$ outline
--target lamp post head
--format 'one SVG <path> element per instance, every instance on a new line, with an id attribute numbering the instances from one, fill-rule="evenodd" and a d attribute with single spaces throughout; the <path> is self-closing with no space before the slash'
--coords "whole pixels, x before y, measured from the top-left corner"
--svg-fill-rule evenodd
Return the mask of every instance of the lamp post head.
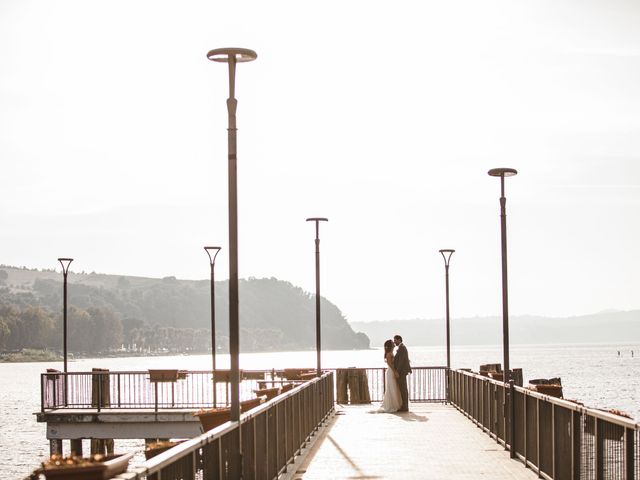
<path id="1" fill-rule="evenodd" d="M 221 249 L 221 247 L 217 246 L 205 246 L 204 249 L 209 257 L 210 261 L 210 263 L 212 266 L 215 262 L 215 260 L 217 255 Z"/>
<path id="2" fill-rule="evenodd" d="M 74 259 L 72 258 L 58 258 L 58 260 L 62 266 L 63 274 L 66 275 L 68 271 L 69 267 L 71 263 Z"/>
<path id="3" fill-rule="evenodd" d="M 306 219 L 307 222 L 311 221 L 315 222 L 316 232 L 316 242 L 319 242 L 319 222 L 324 221 L 328 221 L 328 218 L 320 217 L 311 217 Z"/>
<path id="4" fill-rule="evenodd" d="M 493 168 L 488 171 L 488 175 L 496 177 L 507 177 L 514 176 L 517 174 L 517 170 L 516 170 L 512 168 Z"/>
<path id="5" fill-rule="evenodd" d="M 212 61 L 218 62 L 229 63 L 233 57 L 235 63 L 240 63 L 254 61 L 257 57 L 257 53 L 253 50 L 241 48 L 220 48 L 211 50 L 207 54 L 207 58 Z"/>
<path id="6" fill-rule="evenodd" d="M 445 266 L 448 267 L 449 265 L 450 259 L 452 255 L 455 251 L 454 249 L 440 249 L 439 251 L 442 255 L 445 262 Z"/>

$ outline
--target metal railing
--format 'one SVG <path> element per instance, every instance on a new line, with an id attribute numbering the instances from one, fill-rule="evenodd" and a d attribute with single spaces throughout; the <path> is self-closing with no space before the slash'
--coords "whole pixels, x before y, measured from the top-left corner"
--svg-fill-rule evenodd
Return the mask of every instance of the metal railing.
<path id="1" fill-rule="evenodd" d="M 242 415 L 239 422 L 229 422 L 172 448 L 117 477 L 122 480 L 141 480 L 145 479 L 166 480 L 210 480 L 244 478 L 272 480 L 282 474 L 301 452 L 313 434 L 334 410 L 334 372 L 325 372 L 322 376 L 309 381 Z M 234 467 L 238 444 L 242 449 L 240 457 L 242 472 L 238 472 Z"/>
<path id="2" fill-rule="evenodd" d="M 446 390 L 447 367 L 434 366 L 436 367 L 412 367 L 412 374 L 407 376 L 409 397 L 410 402 L 443 402 L 447 401 Z M 386 368 L 356 368 L 355 370 L 363 371 L 366 376 L 369 392 L 371 402 L 383 402 L 385 387 L 385 374 Z M 336 374 L 338 369 L 333 369 Z"/>
<path id="3" fill-rule="evenodd" d="M 93 372 L 45 373 L 41 374 L 41 412 L 62 408 L 75 409 L 155 409 L 188 409 L 207 408 L 213 406 L 213 384 L 211 371 L 182 371 L 174 381 L 154 381 L 149 371 L 91 371 Z M 409 399 L 413 402 L 446 402 L 446 367 L 413 367 L 413 373 L 408 378 Z M 258 389 L 260 383 L 274 381 L 275 386 L 283 381 L 283 371 L 273 370 L 242 371 L 242 381 L 240 387 L 241 400 L 252 398 L 254 390 Z M 380 403 L 383 399 L 385 384 L 385 368 L 367 368 L 363 370 L 366 377 L 371 401 Z M 216 394 L 217 406 L 227 406 L 230 401 L 229 384 L 225 382 L 224 371 L 217 372 Z"/>
<path id="4" fill-rule="evenodd" d="M 518 458 L 538 473 L 539 477 L 553 480 L 576 479 L 587 480 L 640 479 L 640 425 L 630 419 L 603 411 L 585 407 L 577 403 L 552 397 L 524 388 L 502 383 L 470 372 L 458 370 L 450 372 L 450 402 L 487 433 L 511 451 L 511 456 Z M 512 408 L 508 405 L 512 398 Z"/>
<path id="5" fill-rule="evenodd" d="M 181 371 L 175 381 L 160 380 L 155 382 L 148 371 L 120 371 L 116 372 L 102 371 L 89 372 L 45 373 L 41 375 L 41 411 L 63 408 L 76 409 L 95 409 L 99 410 L 107 408 L 130 409 L 184 409 L 205 408 L 213 406 L 213 384 L 211 371 Z M 274 370 L 264 371 L 242 371 L 242 381 L 240 387 L 240 395 L 242 400 L 253 397 L 253 391 L 259 388 L 259 381 L 278 375 Z M 229 384 L 225 382 L 224 371 L 217 372 L 216 393 L 216 406 L 224 406 L 230 403 Z"/>

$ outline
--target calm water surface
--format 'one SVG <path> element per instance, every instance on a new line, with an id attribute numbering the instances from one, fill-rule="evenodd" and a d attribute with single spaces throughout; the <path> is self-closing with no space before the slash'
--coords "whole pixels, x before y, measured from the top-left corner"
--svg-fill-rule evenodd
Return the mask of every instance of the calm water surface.
<path id="1" fill-rule="evenodd" d="M 593 345 L 512 345 L 509 359 L 513 368 L 523 367 L 525 383 L 532 378 L 562 377 L 564 397 L 579 400 L 589 406 L 621 409 L 640 420 L 640 344 Z M 32 363 L 0 364 L 0 470 L 0 479 L 23 479 L 48 455 L 49 448 L 44 425 L 36 422 L 34 414 L 40 407 L 39 375 L 47 368 L 63 369 L 62 363 Z M 69 371 L 90 371 L 93 366 L 112 370 L 140 370 L 169 368 L 204 370 L 210 367 L 210 356 L 205 355 L 189 356 L 112 358 L 77 360 L 69 364 Z M 315 367 L 315 352 L 280 352 L 241 355 L 241 368 L 248 369 L 278 368 L 308 366 Z M 339 351 L 323 352 L 322 361 L 325 368 L 360 367 L 383 367 L 381 349 L 362 351 Z M 501 346 L 461 346 L 452 349 L 451 359 L 453 368 L 477 368 L 481 363 L 502 363 Z M 446 365 L 446 353 L 443 347 L 413 347 L 407 342 L 412 364 L 416 366 Z M 116 451 L 143 450 L 143 441 L 116 440 Z M 228 368 L 229 356 L 218 356 L 217 363 L 220 369 Z M 88 452 L 88 440 L 83 449 Z M 135 458 L 141 461 L 143 456 L 139 455 Z M 63 446 L 68 452 L 68 442 Z"/>

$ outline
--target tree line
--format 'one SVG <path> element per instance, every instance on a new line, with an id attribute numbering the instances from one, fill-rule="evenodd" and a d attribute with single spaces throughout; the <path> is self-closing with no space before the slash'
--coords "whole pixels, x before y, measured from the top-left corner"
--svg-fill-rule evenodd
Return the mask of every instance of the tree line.
<path id="1" fill-rule="evenodd" d="M 162 279 L 144 279 L 133 277 L 69 273 L 67 321 L 69 352 L 90 354 L 119 349 L 142 352 L 208 352 L 211 347 L 210 281 L 182 281 L 169 276 Z M 288 282 L 272 278 L 259 279 L 251 278 L 240 281 L 240 318 L 241 322 L 240 343 L 242 351 L 265 351 L 311 349 L 315 347 L 315 297 Z M 63 322 L 62 309 L 62 281 L 37 271 L 31 272 L 34 280 L 17 285 L 12 283 L 12 269 L 0 269 L 0 351 L 11 351 L 26 348 L 62 351 Z M 322 297 L 322 323 L 323 349 L 369 348 L 369 340 L 365 334 L 354 332 L 339 309 Z M 218 351 L 228 351 L 228 281 L 215 283 L 216 309 L 216 347 Z"/>

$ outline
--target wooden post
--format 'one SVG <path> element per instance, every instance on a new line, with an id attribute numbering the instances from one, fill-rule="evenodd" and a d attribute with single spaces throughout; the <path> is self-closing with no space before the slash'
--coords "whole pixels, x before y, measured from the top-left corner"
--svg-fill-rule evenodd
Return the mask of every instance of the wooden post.
<path id="1" fill-rule="evenodd" d="M 348 369 L 337 369 L 336 379 L 337 386 L 337 390 L 336 399 L 338 404 L 348 404 Z"/>
<path id="2" fill-rule="evenodd" d="M 73 455 L 81 457 L 83 456 L 83 452 L 82 439 L 71 439 L 70 441 L 70 445 L 71 455 Z"/>
<path id="3" fill-rule="evenodd" d="M 100 368 L 92 368 L 93 375 L 92 376 L 92 406 L 97 408 L 98 411 L 105 407 L 110 407 L 110 383 L 109 370 Z M 114 443 L 113 439 L 91 439 L 91 454 L 113 454 L 114 448 Z"/>
<path id="4" fill-rule="evenodd" d="M 59 455 L 63 455 L 63 444 L 62 439 L 51 439 L 50 442 L 50 455 L 59 454 Z"/>
<path id="5" fill-rule="evenodd" d="M 370 395 L 368 387 L 368 382 L 366 372 L 366 370 L 361 368 L 350 368 L 347 375 L 348 379 L 349 399 L 349 404 L 365 404 L 370 403 Z"/>

